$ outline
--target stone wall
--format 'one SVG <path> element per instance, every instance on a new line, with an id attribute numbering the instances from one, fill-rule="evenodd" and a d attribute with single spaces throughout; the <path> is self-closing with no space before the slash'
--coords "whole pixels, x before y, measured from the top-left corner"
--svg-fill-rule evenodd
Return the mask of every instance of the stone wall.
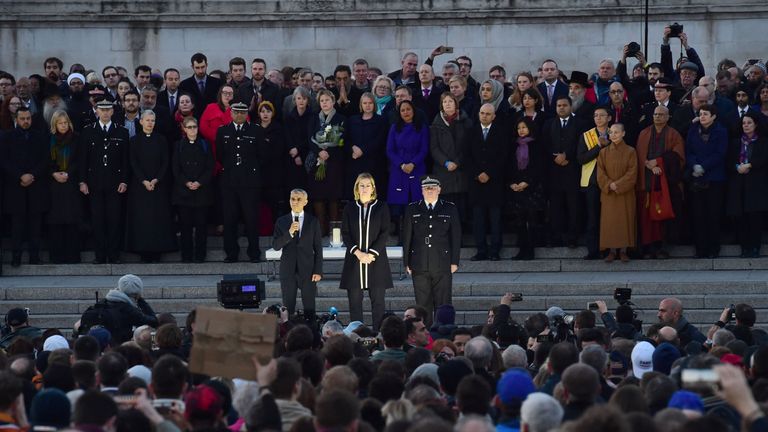
<path id="1" fill-rule="evenodd" d="M 264 57 L 270 67 L 289 65 L 309 66 L 328 75 L 336 64 L 349 63 L 360 56 L 386 71 L 397 70 L 402 53 L 412 49 L 424 59 L 436 45 L 454 46 L 456 55 L 467 54 L 474 60 L 474 76 L 483 77 L 491 65 L 502 64 L 508 71 L 535 70 L 545 57 L 557 59 L 562 69 L 594 72 L 600 59 L 620 57 L 622 45 L 632 40 L 643 43 L 643 0 L 601 0 L 261 0 L 191 1 L 175 0 L 87 1 L 30 0 L 0 3 L 0 68 L 17 74 L 41 72 L 44 57 L 59 56 L 68 65 L 76 61 L 96 70 L 109 63 L 131 67 L 146 63 L 155 68 L 181 67 L 184 77 L 190 73 L 189 58 L 195 51 L 205 52 L 212 68 L 225 68 L 230 57 Z M 765 35 L 768 28 L 768 3 L 762 0 L 736 0 L 727 4 L 714 0 L 691 0 L 674 2 L 650 1 L 649 62 L 658 60 L 662 28 L 673 20 L 684 24 L 691 46 L 696 48 L 708 70 L 726 56 L 740 63 L 747 58 L 766 58 Z M 444 56 L 435 61 L 439 67 L 448 59 Z M 679 43 L 673 39 L 673 52 L 679 52 Z"/>

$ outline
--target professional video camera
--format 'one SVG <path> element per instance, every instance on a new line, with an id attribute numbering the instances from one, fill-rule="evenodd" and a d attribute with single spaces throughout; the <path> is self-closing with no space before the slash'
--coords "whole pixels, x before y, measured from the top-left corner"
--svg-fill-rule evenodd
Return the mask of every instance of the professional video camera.
<path id="1" fill-rule="evenodd" d="M 638 320 L 638 309 L 636 305 L 631 302 L 632 288 L 615 288 L 614 293 L 614 299 L 622 306 L 629 307 L 632 312 L 632 323 L 635 328 L 638 332 L 642 332 L 642 320 Z"/>

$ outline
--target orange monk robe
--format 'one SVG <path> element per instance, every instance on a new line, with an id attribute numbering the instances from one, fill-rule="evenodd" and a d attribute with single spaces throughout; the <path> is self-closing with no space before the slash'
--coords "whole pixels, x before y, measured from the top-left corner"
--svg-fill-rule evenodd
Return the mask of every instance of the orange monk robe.
<path id="1" fill-rule="evenodd" d="M 613 143 L 601 152 L 597 160 L 597 179 L 601 192 L 600 249 L 634 247 L 636 242 L 636 209 L 635 186 L 637 178 L 637 157 L 634 149 L 622 141 L 617 144 Z M 616 191 L 611 191 L 609 185 L 615 182 L 617 187 Z"/>

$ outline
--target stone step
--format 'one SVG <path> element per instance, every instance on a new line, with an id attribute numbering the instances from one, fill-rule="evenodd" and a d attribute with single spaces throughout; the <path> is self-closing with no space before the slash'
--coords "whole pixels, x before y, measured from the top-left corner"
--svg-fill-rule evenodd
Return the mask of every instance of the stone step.
<path id="1" fill-rule="evenodd" d="M 538 259 L 530 261 L 478 261 L 462 260 L 458 272 L 463 273 L 590 272 L 698 271 L 745 270 L 768 270 L 768 257 L 754 258 L 741 258 L 723 257 L 715 259 L 678 258 L 663 260 L 633 260 L 627 263 L 616 262 L 608 264 L 600 260 L 587 261 L 580 259 Z M 269 275 L 276 271 L 278 264 L 274 262 L 251 263 L 247 262 L 229 263 L 207 261 L 203 263 L 187 263 L 173 262 L 151 263 L 126 262 L 119 264 L 56 264 L 22 265 L 16 269 L 4 264 L 2 273 L 6 276 L 35 276 L 120 275 L 128 273 L 147 275 L 161 275 L 194 274 L 198 275 L 223 274 L 241 274 L 248 273 Z M 344 262 L 337 260 L 324 262 L 324 272 L 329 278 L 339 277 Z M 390 262 L 391 269 L 396 277 L 401 277 L 402 261 L 393 258 Z"/>

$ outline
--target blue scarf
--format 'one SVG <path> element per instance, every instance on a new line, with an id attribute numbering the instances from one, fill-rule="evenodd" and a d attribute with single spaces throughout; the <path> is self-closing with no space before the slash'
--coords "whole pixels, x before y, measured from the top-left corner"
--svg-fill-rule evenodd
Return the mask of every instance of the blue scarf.
<path id="1" fill-rule="evenodd" d="M 375 101 L 377 106 L 377 114 L 382 115 L 382 112 L 385 106 L 392 100 L 392 97 L 393 96 L 389 95 L 384 97 L 378 98 L 380 97 L 375 97 Z"/>

